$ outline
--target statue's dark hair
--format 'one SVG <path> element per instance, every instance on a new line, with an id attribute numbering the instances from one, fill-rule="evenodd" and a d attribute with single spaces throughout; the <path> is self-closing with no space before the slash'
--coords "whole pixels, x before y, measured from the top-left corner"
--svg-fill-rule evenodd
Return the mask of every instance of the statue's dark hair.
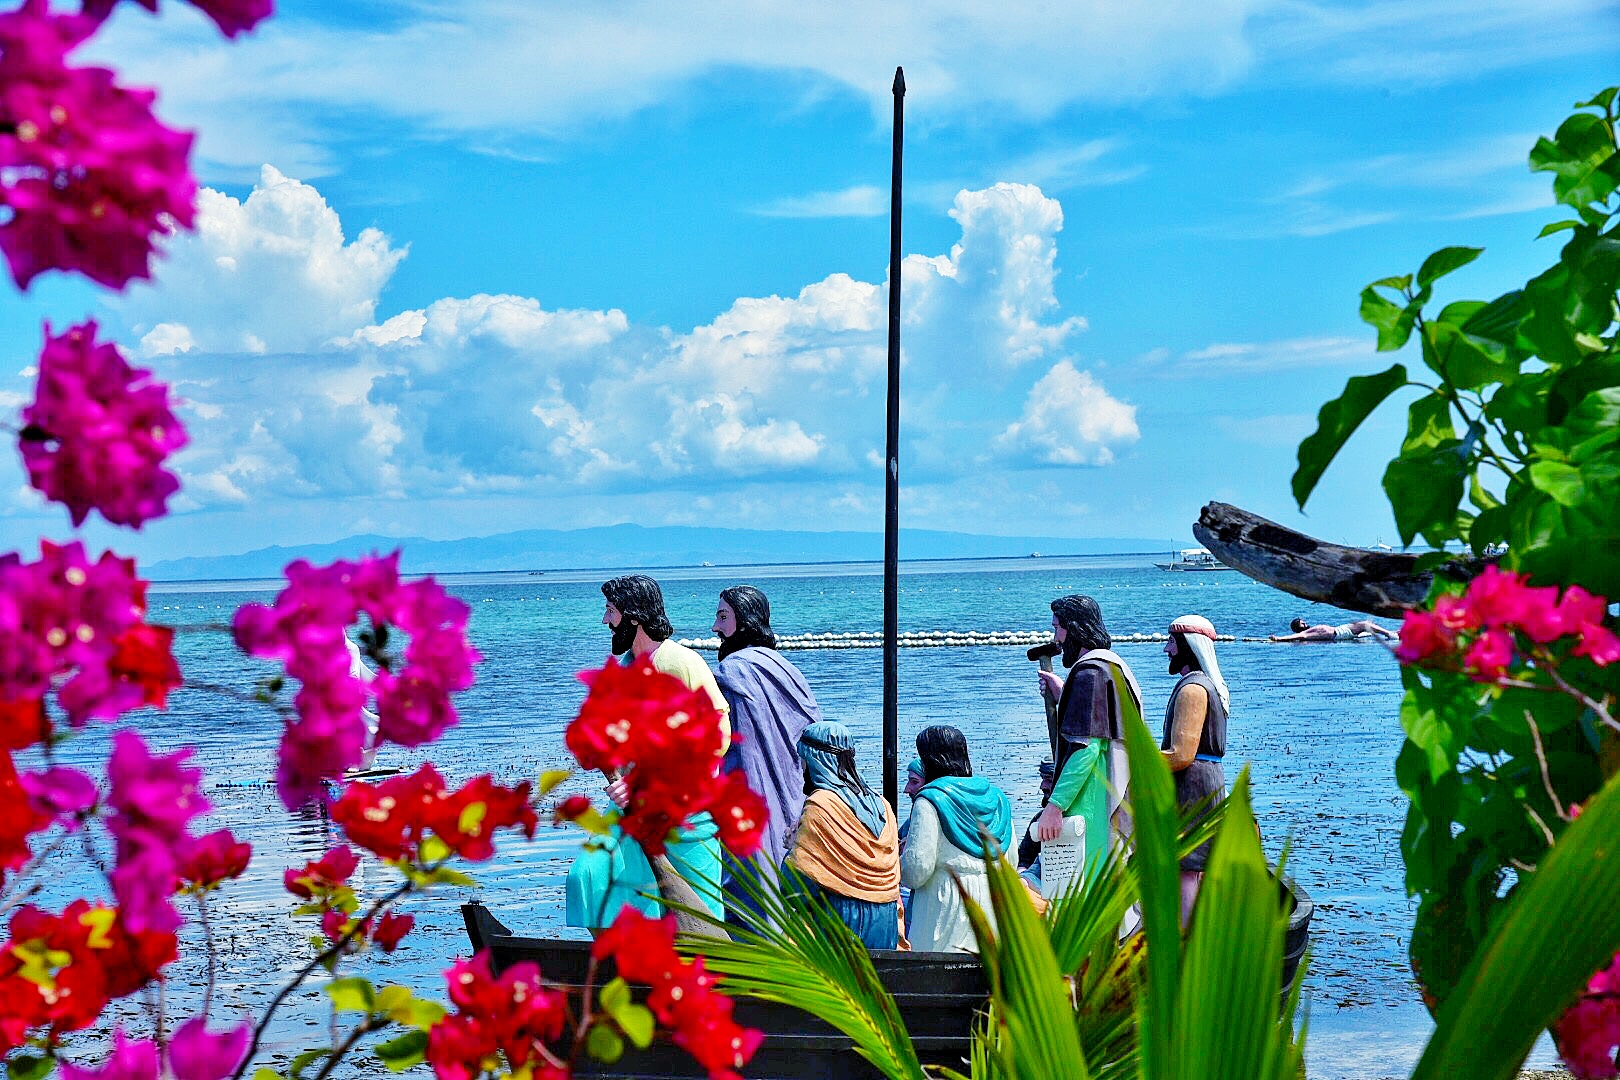
<path id="1" fill-rule="evenodd" d="M 641 627 L 649 639 L 662 642 L 673 634 L 673 628 L 667 616 L 661 590 L 656 580 L 644 575 L 627 575 L 607 581 L 600 588 L 608 602 L 613 604 L 622 615 Z"/>
<path id="2" fill-rule="evenodd" d="M 732 653 L 751 646 L 775 649 L 777 640 L 770 626 L 770 608 L 768 599 L 762 591 L 750 585 L 739 585 L 722 591 L 719 598 L 733 609 L 736 619 L 735 632 L 721 641 L 718 659 L 723 660 Z"/>
<path id="3" fill-rule="evenodd" d="M 1176 646 L 1175 660 L 1180 664 L 1193 671 L 1203 671 L 1202 665 L 1197 654 L 1190 648 L 1186 635 L 1178 631 L 1172 631 L 1170 635 Z"/>
<path id="4" fill-rule="evenodd" d="M 1063 660 L 1066 666 L 1072 666 L 1084 651 L 1111 648 L 1112 640 L 1104 624 L 1099 606 L 1093 598 L 1080 594 L 1074 594 L 1051 601 L 1051 609 L 1066 632 Z"/>
<path id="5" fill-rule="evenodd" d="M 926 784 L 942 776 L 972 777 L 973 773 L 966 740 L 962 732 L 955 727 L 947 725 L 935 725 L 923 729 L 916 738 L 916 745 L 924 770 L 924 780 Z"/>

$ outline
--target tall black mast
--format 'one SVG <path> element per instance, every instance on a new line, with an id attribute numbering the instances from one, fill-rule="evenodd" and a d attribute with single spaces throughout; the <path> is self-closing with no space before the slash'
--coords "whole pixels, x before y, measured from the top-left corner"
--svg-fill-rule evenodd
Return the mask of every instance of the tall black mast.
<path id="1" fill-rule="evenodd" d="M 892 807 L 898 808 L 898 536 L 901 272 L 901 210 L 904 100 L 905 88 L 903 69 L 897 66 L 893 84 L 893 138 L 890 247 L 885 515 L 883 690 L 883 771 L 884 795 Z"/>

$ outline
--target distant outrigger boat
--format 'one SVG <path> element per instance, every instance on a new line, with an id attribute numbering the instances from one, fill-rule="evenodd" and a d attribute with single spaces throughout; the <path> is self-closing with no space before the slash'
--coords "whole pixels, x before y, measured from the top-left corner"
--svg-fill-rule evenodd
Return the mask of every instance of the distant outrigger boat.
<path id="1" fill-rule="evenodd" d="M 1179 550 L 1169 563 L 1154 563 L 1160 570 L 1179 572 L 1203 572 L 1232 571 L 1233 568 L 1222 563 L 1205 547 Z"/>

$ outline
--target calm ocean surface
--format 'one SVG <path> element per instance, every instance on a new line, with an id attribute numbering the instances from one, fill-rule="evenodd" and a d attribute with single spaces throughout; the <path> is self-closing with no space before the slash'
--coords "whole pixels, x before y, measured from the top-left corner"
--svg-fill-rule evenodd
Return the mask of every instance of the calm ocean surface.
<path id="1" fill-rule="evenodd" d="M 1428 1027 L 1405 961 L 1411 908 L 1403 889 L 1399 840 L 1405 805 L 1391 774 L 1400 739 L 1396 666 L 1387 650 L 1375 644 L 1293 645 L 1234 642 L 1219 645 L 1220 664 L 1233 692 L 1227 772 L 1251 764 L 1257 813 L 1269 853 L 1289 846 L 1289 866 L 1317 903 L 1309 981 L 1310 1074 L 1320 1078 L 1405 1075 Z M 561 736 L 584 694 L 575 672 L 601 663 L 608 647 L 599 584 L 610 571 L 446 575 L 440 579 L 472 606 L 472 637 L 485 658 L 475 687 L 459 699 L 462 722 L 431 748 L 431 757 L 452 780 L 489 770 L 510 783 L 568 762 Z M 139 729 L 159 748 L 195 745 L 215 808 L 207 827 L 230 827 L 256 848 L 250 871 L 210 906 L 224 961 L 221 1000 L 256 1007 L 305 959 L 307 925 L 285 918 L 293 905 L 281 886 L 282 869 L 319 855 L 335 838 L 318 814 L 289 820 L 268 785 L 279 724 L 267 709 L 191 689 L 173 694 L 168 712 L 140 714 Z M 1335 623 L 1349 617 L 1335 609 L 1305 604 L 1233 573 L 1169 574 L 1133 556 L 907 563 L 900 582 L 901 630 L 1040 631 L 1049 627 L 1049 600 L 1076 591 L 1096 596 L 1114 635 L 1161 632 L 1179 614 L 1204 613 L 1224 635 L 1261 636 L 1283 630 L 1291 616 Z M 901 650 L 901 761 L 910 759 L 915 732 L 933 723 L 954 723 L 968 736 L 976 771 L 1005 787 L 1022 822 L 1038 808 L 1037 765 L 1046 753 L 1045 724 L 1033 666 L 1020 646 Z M 881 630 L 881 572 L 872 564 L 658 570 L 677 637 L 708 637 L 719 589 L 747 581 L 768 592 L 777 633 Z M 564 876 L 578 833 L 543 829 L 533 842 L 506 841 L 494 863 L 476 869 L 480 898 L 517 930 L 561 935 Z M 791 651 L 828 716 L 855 730 L 869 782 L 880 782 L 881 649 Z M 419 926 L 398 954 L 361 961 L 376 980 L 406 983 L 442 997 L 438 971 L 468 947 L 457 907 L 472 891 L 452 889 L 413 903 Z M 227 622 L 238 604 L 272 599 L 275 581 L 154 585 L 152 620 L 179 625 Z M 224 633 L 181 634 L 176 649 L 187 677 L 248 688 L 272 666 L 240 655 Z M 1171 684 L 1159 643 L 1117 646 L 1142 683 L 1150 725 L 1157 730 Z M 42 902 L 52 906 L 94 887 L 88 856 L 75 843 L 52 861 Z M 324 1016 L 313 997 L 288 1010 L 275 1032 L 276 1046 L 294 1050 L 319 1038 Z M 106 728 L 67 743 L 68 762 L 98 766 L 106 751 Z M 170 1000 L 197 992 L 200 973 L 187 967 L 176 974 Z M 408 768 L 426 756 L 389 748 L 377 763 Z M 383 871 L 362 867 L 362 893 L 386 887 Z"/>

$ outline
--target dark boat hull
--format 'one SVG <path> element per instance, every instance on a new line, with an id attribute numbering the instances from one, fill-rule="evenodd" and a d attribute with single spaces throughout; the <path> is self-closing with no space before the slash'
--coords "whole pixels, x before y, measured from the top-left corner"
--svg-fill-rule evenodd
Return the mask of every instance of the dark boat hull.
<path id="1" fill-rule="evenodd" d="M 974 1017 L 987 1001 L 988 992 L 983 970 L 976 957 L 954 954 L 932 954 L 877 950 L 871 954 L 879 978 L 893 996 L 922 1061 L 965 1069 Z M 766 1038 L 745 1071 L 749 1079 L 816 1080 L 823 1078 L 878 1078 L 883 1076 L 855 1052 L 851 1040 L 814 1016 L 793 1007 L 749 999 L 737 999 L 736 1016 L 739 1022 L 766 1032 Z M 473 949 L 489 949 L 497 971 L 523 960 L 536 962 L 549 981 L 571 986 L 584 985 L 591 943 L 514 935 L 483 904 L 469 903 L 461 908 Z M 700 1077 L 706 1075 L 684 1051 L 662 1042 L 643 1050 L 628 1049 L 624 1058 L 612 1067 L 582 1060 L 577 1076 Z M 598 985 L 612 977 L 611 968 L 598 972 Z"/>
<path id="2" fill-rule="evenodd" d="M 988 990 L 983 969 L 975 956 L 874 950 L 871 954 L 876 974 L 892 995 L 923 1063 L 951 1066 L 965 1072 L 975 1017 L 987 1002 Z M 765 1032 L 766 1038 L 745 1072 L 753 1080 L 821 1080 L 827 1078 L 874 1080 L 883 1076 L 855 1052 L 851 1040 L 813 1015 L 790 1006 L 738 998 L 735 1013 L 740 1022 Z M 517 936 L 479 902 L 461 906 L 472 949 L 488 949 L 497 972 L 521 961 L 535 962 L 550 982 L 567 986 L 584 985 L 592 947 L 589 942 Z M 628 1049 L 623 1060 L 609 1067 L 588 1059 L 580 1062 L 576 1075 L 688 1078 L 705 1075 L 687 1053 L 661 1041 L 644 1050 Z M 1290 910 L 1281 976 L 1284 1000 L 1307 948 L 1314 905 L 1303 888 L 1283 878 L 1278 881 Z M 597 971 L 598 986 L 613 977 L 611 965 Z"/>

